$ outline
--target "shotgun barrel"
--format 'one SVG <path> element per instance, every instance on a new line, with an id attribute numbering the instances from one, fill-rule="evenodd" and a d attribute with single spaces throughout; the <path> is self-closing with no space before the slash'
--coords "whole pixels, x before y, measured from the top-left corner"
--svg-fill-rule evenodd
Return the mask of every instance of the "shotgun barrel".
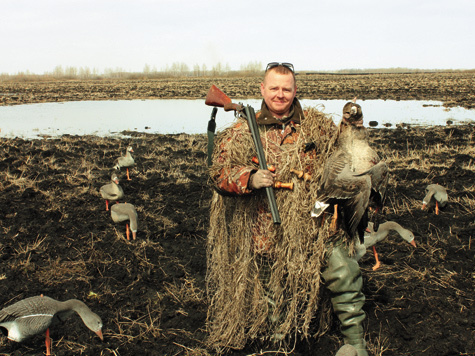
<path id="1" fill-rule="evenodd" d="M 218 107 L 223 107 L 225 111 L 229 111 L 233 110 L 238 112 L 247 119 L 256 150 L 260 169 L 268 170 L 267 165 L 260 135 L 256 120 L 254 109 L 248 105 L 244 106 L 241 104 L 234 104 L 231 99 L 218 88 L 214 85 L 212 85 L 207 95 L 205 102 L 206 105 Z M 267 187 L 265 188 L 274 224 L 282 224 L 278 210 L 273 187 Z"/>
<path id="2" fill-rule="evenodd" d="M 251 106 L 247 105 L 244 108 L 245 116 L 248 122 L 256 149 L 260 169 L 267 170 L 267 165 L 260 135 L 256 120 L 254 109 Z M 273 187 L 267 187 L 265 188 L 269 203 L 273 219 L 274 224 L 280 224 L 281 222 L 280 217 L 277 206 Z"/>

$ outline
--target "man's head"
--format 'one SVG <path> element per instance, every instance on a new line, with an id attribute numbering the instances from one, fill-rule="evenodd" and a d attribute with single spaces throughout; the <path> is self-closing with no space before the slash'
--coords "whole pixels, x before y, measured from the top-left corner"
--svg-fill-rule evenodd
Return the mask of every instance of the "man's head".
<path id="1" fill-rule="evenodd" d="M 263 82 L 261 84 L 261 93 L 270 112 L 277 118 L 281 118 L 289 114 L 290 108 L 296 95 L 297 89 L 294 72 L 293 71 L 293 65 L 289 63 L 281 63 L 273 62 L 268 64 Z"/>

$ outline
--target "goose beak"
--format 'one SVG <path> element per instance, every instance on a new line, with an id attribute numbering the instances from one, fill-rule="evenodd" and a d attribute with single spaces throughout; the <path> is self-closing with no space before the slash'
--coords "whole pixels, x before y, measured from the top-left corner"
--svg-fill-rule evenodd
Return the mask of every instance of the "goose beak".
<path id="1" fill-rule="evenodd" d="M 424 210 L 425 209 L 427 204 L 425 203 L 424 202 L 421 209 Z"/>
<path id="2" fill-rule="evenodd" d="M 104 340 L 103 335 L 101 330 L 99 330 L 95 333 L 98 335 L 102 342 Z"/>
<path id="3" fill-rule="evenodd" d="M 415 240 L 412 240 L 410 243 L 412 246 L 416 248 L 417 247 L 416 244 Z"/>

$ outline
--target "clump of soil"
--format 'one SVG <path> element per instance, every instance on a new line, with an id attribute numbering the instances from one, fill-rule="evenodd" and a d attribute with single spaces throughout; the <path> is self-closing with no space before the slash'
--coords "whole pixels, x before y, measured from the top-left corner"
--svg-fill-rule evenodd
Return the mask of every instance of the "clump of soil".
<path id="1" fill-rule="evenodd" d="M 206 137 L 202 135 L 155 135 L 125 132 L 121 137 L 67 136 L 45 140 L 1 139 L 0 170 L 0 308 L 29 296 L 44 294 L 59 300 L 79 298 L 103 319 L 105 341 L 101 342 L 75 315 L 62 326 L 51 328 L 54 355 L 215 355 L 205 344 L 207 300 L 205 288 L 206 246 L 211 188 L 208 183 L 206 160 Z M 392 234 L 376 247 L 383 266 L 373 272 L 373 256 L 370 250 L 361 261 L 365 284 L 367 318 L 365 323 L 369 351 L 375 355 L 467 355 L 475 353 L 475 308 L 473 294 L 475 285 L 474 250 L 475 169 L 474 128 L 469 125 L 453 127 L 370 129 L 372 144 L 387 161 L 391 172 L 384 219 L 396 221 L 416 234 L 417 249 Z M 139 229 L 137 240 L 126 241 L 124 224 L 114 224 L 99 193 L 100 186 L 108 183 L 115 158 L 124 153 L 128 145 L 133 146 L 136 166 L 131 172 L 132 181 L 127 181 L 123 171 L 120 183 L 125 193 L 125 201 L 136 205 L 139 216 Z M 341 344 L 338 323 L 334 322 L 326 335 L 317 339 L 297 340 L 291 355 L 333 355 Z M 449 204 L 436 216 L 432 210 L 421 210 L 425 186 L 430 183 L 439 183 L 449 189 Z M 0 352 L 11 355 L 42 355 L 44 351 L 43 335 L 19 344 L 0 338 Z M 257 343 L 248 345 L 245 350 L 233 351 L 229 355 L 248 355 L 253 353 L 279 351 L 275 346 Z"/>

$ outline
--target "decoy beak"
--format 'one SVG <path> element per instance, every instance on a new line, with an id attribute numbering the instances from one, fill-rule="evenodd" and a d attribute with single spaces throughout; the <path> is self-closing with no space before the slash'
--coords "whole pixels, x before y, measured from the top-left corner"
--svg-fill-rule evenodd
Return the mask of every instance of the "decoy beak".
<path id="1" fill-rule="evenodd" d="M 410 243 L 412 246 L 416 248 L 417 247 L 416 244 L 415 240 L 412 240 Z"/>
<path id="2" fill-rule="evenodd" d="M 104 340 L 103 335 L 101 330 L 99 330 L 95 333 L 98 335 L 102 342 Z"/>

